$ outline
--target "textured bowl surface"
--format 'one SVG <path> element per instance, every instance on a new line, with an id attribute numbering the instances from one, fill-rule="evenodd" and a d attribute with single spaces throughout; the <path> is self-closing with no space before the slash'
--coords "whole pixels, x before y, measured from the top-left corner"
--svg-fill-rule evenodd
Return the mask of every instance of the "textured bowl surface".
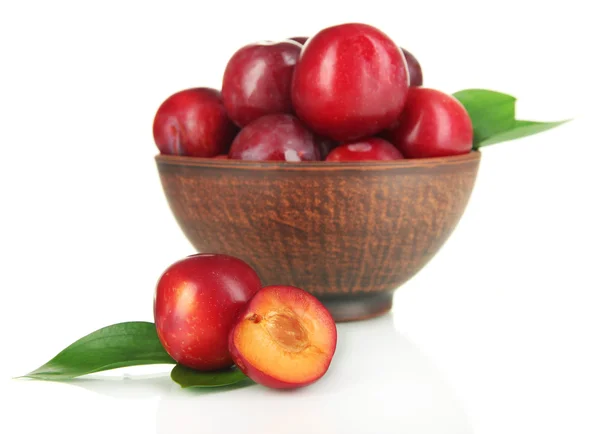
<path id="1" fill-rule="evenodd" d="M 358 320 L 380 315 L 391 308 L 392 292 L 416 274 L 436 253 L 452 233 L 463 213 L 473 189 L 480 161 L 480 153 L 475 151 L 465 155 L 441 158 L 349 163 L 310 162 L 298 163 L 220 160 L 158 155 L 156 161 L 165 195 L 177 222 L 197 251 L 229 254 L 247 261 L 259 274 L 264 285 L 280 284 L 297 286 L 314 294 L 326 304 L 337 321 Z"/>

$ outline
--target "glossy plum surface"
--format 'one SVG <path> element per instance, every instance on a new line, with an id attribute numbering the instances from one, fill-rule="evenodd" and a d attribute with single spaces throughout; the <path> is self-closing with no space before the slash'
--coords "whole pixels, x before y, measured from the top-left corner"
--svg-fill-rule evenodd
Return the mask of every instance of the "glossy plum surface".
<path id="1" fill-rule="evenodd" d="M 259 118 L 242 129 L 233 142 L 229 154 L 229 159 L 235 159 L 259 161 L 285 161 L 292 162 L 321 160 L 319 147 L 314 134 L 305 127 L 300 120 L 291 115 L 278 114 L 276 115 L 269 115 Z"/>
<path id="2" fill-rule="evenodd" d="M 201 370 L 214 370 L 228 367 L 233 364 L 228 348 L 228 334 L 238 313 L 261 287 L 260 279 L 254 270 L 244 262 L 231 256 L 216 254 L 198 254 L 183 259 L 169 266 L 160 278 L 156 288 L 154 307 L 154 315 L 158 336 L 163 346 L 173 359 L 190 368 Z"/>
<path id="3" fill-rule="evenodd" d="M 407 50 L 403 48 L 401 48 L 406 60 L 408 68 L 409 74 L 409 78 L 410 86 L 414 87 L 423 86 L 423 75 L 421 65 L 413 54 Z"/>
<path id="4" fill-rule="evenodd" d="M 395 160 L 403 158 L 401 152 L 391 143 L 381 138 L 374 137 L 355 142 L 341 145 L 331 151 L 325 160 L 328 161 L 363 161 L 386 160 Z"/>
<path id="5" fill-rule="evenodd" d="M 448 156 L 468 153 L 472 150 L 473 134 L 472 124 L 468 113 L 461 103 L 454 97 L 434 89 L 415 87 L 410 87 L 406 106 L 398 121 L 397 126 L 390 130 L 387 136 L 406 158 L 423 158 Z"/>
<path id="6" fill-rule="evenodd" d="M 226 153 L 238 130 L 228 117 L 219 91 L 211 88 L 191 88 L 173 94 L 161 104 L 156 113 L 153 123 L 153 134 L 156 146 L 162 154 L 201 157 L 212 157 L 221 153 Z"/>
<path id="7" fill-rule="evenodd" d="M 370 136 L 392 125 L 404 107 L 408 86 L 408 73 L 403 55 L 400 50 L 390 38 L 378 29 L 364 24 L 351 23 L 326 28 L 312 37 L 304 47 L 295 69 L 292 84 L 292 100 L 297 116 L 302 120 L 316 133 L 339 141 L 350 141 Z"/>
<path id="8" fill-rule="evenodd" d="M 290 40 L 278 42 L 264 42 L 251 44 L 243 47 L 236 52 L 229 61 L 226 67 L 223 78 L 222 89 L 224 104 L 230 117 L 237 125 L 242 127 L 262 116 L 269 114 L 284 113 L 293 113 L 290 90 L 293 71 L 302 47 L 299 43 Z"/>
<path id="9" fill-rule="evenodd" d="M 267 286 L 259 291 L 242 311 L 229 336 L 229 348 L 235 363 L 248 377 L 258 383 L 271 388 L 288 389 L 306 386 L 315 382 L 324 376 L 330 365 L 337 346 L 337 330 L 335 322 L 325 307 L 313 296 L 299 288 L 288 286 Z"/>

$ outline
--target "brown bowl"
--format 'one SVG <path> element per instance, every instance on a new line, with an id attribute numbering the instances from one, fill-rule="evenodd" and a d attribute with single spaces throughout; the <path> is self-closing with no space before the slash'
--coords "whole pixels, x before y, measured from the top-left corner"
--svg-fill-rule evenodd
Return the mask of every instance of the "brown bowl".
<path id="1" fill-rule="evenodd" d="M 310 292 L 322 300 L 337 321 L 366 319 L 385 313 L 391 308 L 393 292 L 423 268 L 450 236 L 463 213 L 472 192 L 480 161 L 480 152 L 474 151 L 465 155 L 440 158 L 348 163 L 308 162 L 298 163 L 225 160 L 158 155 L 156 161 L 164 192 L 174 216 L 187 238 L 199 252 L 223 253 L 239 257 L 255 268 L 265 285 L 280 284 L 297 286 Z"/>

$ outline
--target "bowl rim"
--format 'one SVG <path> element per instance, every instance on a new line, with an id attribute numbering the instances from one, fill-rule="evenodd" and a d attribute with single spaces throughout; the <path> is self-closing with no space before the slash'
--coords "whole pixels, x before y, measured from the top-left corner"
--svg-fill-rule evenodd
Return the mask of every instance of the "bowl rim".
<path id="1" fill-rule="evenodd" d="M 290 162 L 280 161 L 253 161 L 220 159 L 160 154 L 155 155 L 155 160 L 158 165 L 188 166 L 210 168 L 235 169 L 312 171 L 346 170 L 350 169 L 361 170 L 379 170 L 409 168 L 428 168 L 440 166 L 448 166 L 469 163 L 479 163 L 482 154 L 477 150 L 471 150 L 469 153 L 451 156 L 378 161 L 329 162 L 323 161 Z"/>

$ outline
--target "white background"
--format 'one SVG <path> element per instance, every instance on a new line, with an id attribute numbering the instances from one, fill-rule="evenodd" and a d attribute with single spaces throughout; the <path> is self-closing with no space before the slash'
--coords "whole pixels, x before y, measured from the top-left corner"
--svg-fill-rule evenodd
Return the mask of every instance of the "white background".
<path id="1" fill-rule="evenodd" d="M 600 375 L 599 180 L 598 39 L 597 22 L 583 1 L 556 2 L 514 1 L 391 2 L 273 1 L 224 2 L 32 1 L 2 1 L 0 8 L 0 270 L 1 284 L 0 433 L 64 432 L 69 433 L 378 433 L 600 433 Z M 41 365 L 69 343 L 102 326 L 128 320 L 150 320 L 155 280 L 170 263 L 193 252 L 168 210 L 155 169 L 151 124 L 156 108 L 170 93 L 192 86 L 217 86 L 229 55 L 246 42 L 311 34 L 326 26 L 357 20 L 377 26 L 421 59 L 426 85 L 450 92 L 469 87 L 482 87 L 511 93 L 519 98 L 518 115 L 527 120 L 575 120 L 544 134 L 484 149 L 479 177 L 464 219 L 443 249 L 422 272 L 397 292 L 392 314 L 378 320 L 339 326 L 340 346 L 329 373 L 321 382 L 295 393 L 282 394 L 259 387 L 211 394 L 179 390 L 165 375 L 166 367 L 133 368 L 110 373 L 111 379 L 63 384 L 11 380 Z"/>

